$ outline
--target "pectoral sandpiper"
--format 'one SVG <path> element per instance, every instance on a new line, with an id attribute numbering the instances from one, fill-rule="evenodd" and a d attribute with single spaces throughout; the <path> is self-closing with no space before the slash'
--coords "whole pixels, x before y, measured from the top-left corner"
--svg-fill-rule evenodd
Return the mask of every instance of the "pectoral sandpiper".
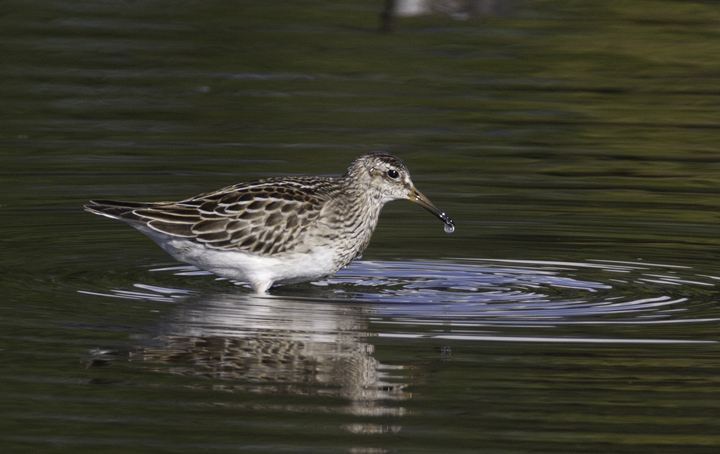
<path id="1" fill-rule="evenodd" d="M 446 232 L 454 231 L 454 221 L 414 187 L 407 168 L 402 160 L 386 152 L 373 152 L 358 157 L 342 177 L 283 177 L 238 184 L 177 202 L 127 202 L 96 200 L 85 206 L 87 211 L 126 222 L 151 238 L 176 259 L 233 280 L 249 283 L 256 293 L 264 293 L 274 284 L 283 284 L 314 280 L 334 274 L 362 253 L 368 245 L 384 204 L 395 199 L 407 199 L 420 205 L 444 222 Z"/>

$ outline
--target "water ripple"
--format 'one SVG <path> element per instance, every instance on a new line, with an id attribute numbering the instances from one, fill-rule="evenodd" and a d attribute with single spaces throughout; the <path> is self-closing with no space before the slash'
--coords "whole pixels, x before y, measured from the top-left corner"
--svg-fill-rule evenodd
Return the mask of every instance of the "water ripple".
<path id="1" fill-rule="evenodd" d="M 309 284 L 274 288 L 271 296 L 257 297 L 217 282 L 210 291 L 167 288 L 145 284 L 135 284 L 133 289 L 112 289 L 107 292 L 79 290 L 90 295 L 163 302 L 191 301 L 190 305 L 217 307 L 217 301 L 223 301 L 221 313 L 203 330 L 214 333 L 241 332 L 262 330 L 299 331 L 317 334 L 335 330 L 317 329 L 315 322 L 324 318 L 329 309 L 335 316 L 352 309 L 374 327 L 368 334 L 389 338 L 433 338 L 451 340 L 525 342 L 665 343 L 670 342 L 715 342 L 707 337 L 711 329 L 669 329 L 690 324 L 709 326 L 720 320 L 715 299 L 717 277 L 695 273 L 691 268 L 658 264 L 601 261 L 573 262 L 492 260 L 470 260 L 424 261 L 359 261 L 331 278 Z M 155 269 L 151 271 L 207 280 L 209 273 L 187 266 Z M 333 321 L 332 326 L 348 323 Z M 544 329 L 541 337 L 537 335 L 539 329 Z"/>
<path id="2" fill-rule="evenodd" d="M 690 268 L 657 264 L 596 261 L 581 263 L 533 261 L 487 260 L 485 259 L 445 262 L 359 262 L 330 279 L 316 284 L 342 288 L 335 293 L 350 292 L 354 298 L 373 301 L 372 311 L 381 316 L 432 316 L 436 319 L 453 319 L 478 316 L 496 322 L 505 320 L 556 323 L 664 323 L 718 320 L 713 317 L 697 317 L 702 310 L 696 306 L 705 302 L 707 289 L 716 287 L 717 277 L 692 274 Z"/>

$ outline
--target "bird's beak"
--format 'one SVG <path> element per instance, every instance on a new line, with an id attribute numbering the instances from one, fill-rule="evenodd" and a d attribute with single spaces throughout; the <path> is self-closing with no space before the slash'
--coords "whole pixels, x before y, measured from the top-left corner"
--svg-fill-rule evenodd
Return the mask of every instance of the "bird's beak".
<path id="1" fill-rule="evenodd" d="M 455 227 L 454 222 L 446 213 L 442 211 L 436 206 L 425 196 L 413 186 L 410 192 L 409 199 L 413 202 L 418 204 L 436 216 L 445 224 L 445 228 L 448 233 L 453 232 Z"/>

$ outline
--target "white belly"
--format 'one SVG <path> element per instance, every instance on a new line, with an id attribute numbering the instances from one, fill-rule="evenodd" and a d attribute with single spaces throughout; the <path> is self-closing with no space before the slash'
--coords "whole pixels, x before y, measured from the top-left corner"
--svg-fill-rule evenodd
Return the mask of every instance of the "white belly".
<path id="1" fill-rule="evenodd" d="M 226 278 L 251 284 L 256 293 L 264 293 L 275 283 L 284 284 L 314 280 L 331 275 L 337 271 L 335 253 L 329 247 L 318 247 L 306 253 L 282 255 L 274 257 L 262 256 L 245 252 L 213 249 L 189 239 L 172 237 L 153 231 L 140 229 L 176 259 Z"/>

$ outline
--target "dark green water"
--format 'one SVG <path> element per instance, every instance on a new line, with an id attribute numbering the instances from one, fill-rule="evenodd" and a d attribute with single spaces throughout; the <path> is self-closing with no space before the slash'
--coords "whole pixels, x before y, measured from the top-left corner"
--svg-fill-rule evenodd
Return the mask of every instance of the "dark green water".
<path id="1" fill-rule="evenodd" d="M 402 19 L 396 34 L 376 33 L 382 1 L 94 2 L 10 0 L 0 16 L 0 215 L 2 219 L 0 270 L 0 450 L 11 453 L 61 452 L 544 453 L 715 453 L 720 445 L 719 244 L 720 178 L 720 6 L 712 2 L 656 1 L 611 2 L 513 1 L 496 15 L 460 21 L 438 16 Z M 436 218 L 407 201 L 388 204 L 364 259 L 327 281 L 277 288 L 270 297 L 253 297 L 246 288 L 183 267 L 134 229 L 81 211 L 87 199 L 174 200 L 246 180 L 279 175 L 341 174 L 356 156 L 378 148 L 404 157 L 420 190 L 456 220 L 456 233 L 447 236 Z"/>

